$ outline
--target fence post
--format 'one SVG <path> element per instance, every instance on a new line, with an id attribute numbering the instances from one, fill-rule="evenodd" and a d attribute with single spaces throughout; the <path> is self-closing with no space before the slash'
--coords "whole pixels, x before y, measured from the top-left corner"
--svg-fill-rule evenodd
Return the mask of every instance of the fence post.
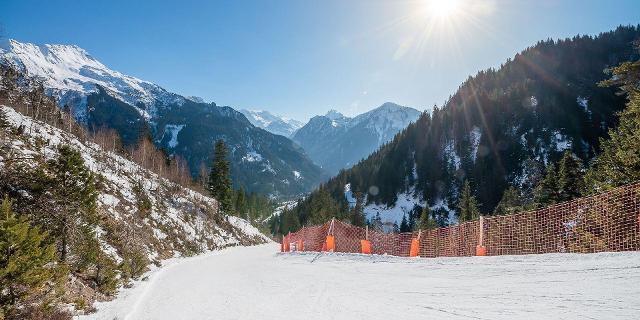
<path id="1" fill-rule="evenodd" d="M 286 237 L 285 236 L 286 241 L 284 243 L 284 251 L 286 252 L 290 252 L 290 236 L 291 232 L 290 231 Z"/>
<path id="2" fill-rule="evenodd" d="M 484 217 L 480 215 L 479 224 L 479 242 L 476 248 L 476 256 L 486 256 L 486 247 L 485 247 L 483 242 L 484 230 Z"/>
<path id="3" fill-rule="evenodd" d="M 419 230 L 418 237 L 414 239 L 412 239 L 411 244 L 409 257 L 417 257 L 419 252 L 419 240 L 421 236 L 421 230 Z"/>
<path id="4" fill-rule="evenodd" d="M 370 242 L 368 238 L 368 226 L 366 226 L 365 233 L 365 238 L 364 240 L 360 240 L 361 244 L 361 253 L 364 254 L 371 254 L 371 247 Z"/>
<path id="5" fill-rule="evenodd" d="M 326 240 L 326 247 L 327 251 L 331 252 L 335 252 L 336 248 L 335 238 L 333 234 L 333 230 L 334 226 L 335 218 L 332 218 L 328 233 Z"/>

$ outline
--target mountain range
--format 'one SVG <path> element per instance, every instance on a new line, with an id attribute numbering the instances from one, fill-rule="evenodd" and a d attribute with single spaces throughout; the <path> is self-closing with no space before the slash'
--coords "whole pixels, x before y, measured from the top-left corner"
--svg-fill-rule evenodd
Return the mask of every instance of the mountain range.
<path id="1" fill-rule="evenodd" d="M 607 137 L 608 130 L 618 124 L 617 114 L 625 107 L 625 97 L 616 94 L 618 89 L 598 86 L 600 82 L 608 78 L 607 69 L 626 61 L 639 59 L 635 44 L 640 38 L 640 26 L 620 26 L 616 30 L 593 36 L 577 36 L 565 39 L 541 41 L 517 54 L 497 68 L 484 70 L 467 79 L 442 107 L 423 114 L 389 142 L 350 169 L 341 172 L 302 201 L 295 210 L 301 225 L 326 218 L 327 214 L 340 217 L 348 217 L 348 209 L 355 201 L 354 192 L 366 194 L 365 212 L 370 220 L 378 212 L 383 221 L 399 222 L 403 216 L 414 216 L 428 205 L 442 226 L 455 221 L 458 197 L 464 181 L 468 180 L 483 214 L 491 214 L 507 188 L 516 187 L 525 199 L 531 199 L 534 188 L 544 175 L 545 167 L 559 160 L 565 151 L 569 151 L 581 159 L 586 167 L 600 151 L 600 139 Z M 322 127 L 332 126 L 331 119 L 323 117 L 309 123 Z M 304 128 L 298 131 L 294 140 L 299 140 Z M 314 149 L 308 152 L 314 159 Z"/>
<path id="2" fill-rule="evenodd" d="M 335 110 L 330 110 L 326 115 L 313 117 L 309 122 L 294 133 L 292 139 L 303 147 L 315 162 L 331 174 L 336 174 L 339 170 L 351 167 L 390 140 L 399 132 L 420 116 L 420 111 L 388 102 L 372 110 L 352 118 L 347 117 Z"/>
<path id="3" fill-rule="evenodd" d="M 47 93 L 58 101 L 61 107 L 68 108 L 79 122 L 91 129 L 106 127 L 116 129 L 126 147 L 136 143 L 144 132 L 148 132 L 158 146 L 166 150 L 168 154 L 183 157 L 187 161 L 194 176 L 211 163 L 214 141 L 224 138 L 230 151 L 231 172 L 235 186 L 253 192 L 257 192 L 274 196 L 293 195 L 308 191 L 328 177 L 323 170 L 313 163 L 299 146 L 284 136 L 273 134 L 255 126 L 241 113 L 232 108 L 205 102 L 198 98 L 182 96 L 168 91 L 152 82 L 141 80 L 110 69 L 81 48 L 73 45 L 38 45 L 9 40 L 0 43 L 0 61 L 12 64 L 29 76 L 39 78 Z"/>

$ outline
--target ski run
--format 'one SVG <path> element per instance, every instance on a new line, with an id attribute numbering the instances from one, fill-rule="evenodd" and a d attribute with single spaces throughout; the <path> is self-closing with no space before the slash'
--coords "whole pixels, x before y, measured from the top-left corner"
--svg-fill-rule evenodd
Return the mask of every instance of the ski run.
<path id="1" fill-rule="evenodd" d="M 279 253 L 279 246 L 274 243 L 251 247 L 234 247 L 191 258 L 180 258 L 166 261 L 163 267 L 151 271 L 146 279 L 121 292 L 115 301 L 97 303 L 97 313 L 77 319 L 269 319 L 452 319 L 637 319 L 640 309 L 640 252 L 585 254 L 554 254 L 514 256 L 444 258 L 408 258 L 330 253 Z"/>

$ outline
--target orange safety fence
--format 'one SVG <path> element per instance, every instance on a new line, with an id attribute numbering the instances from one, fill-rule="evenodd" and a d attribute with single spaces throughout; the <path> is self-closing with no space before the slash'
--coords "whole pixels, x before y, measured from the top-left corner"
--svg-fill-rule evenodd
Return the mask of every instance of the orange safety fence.
<path id="1" fill-rule="evenodd" d="M 582 198 L 536 210 L 511 215 L 482 217 L 478 220 L 434 229 L 403 233 L 389 233 L 351 225 L 335 219 L 318 226 L 304 227 L 298 231 L 284 236 L 281 251 L 328 251 L 349 253 L 384 254 L 399 256 L 439 257 L 448 256 L 499 255 L 513 255 L 567 252 L 578 253 L 590 253 L 610 251 L 640 251 L 640 183 L 630 185 L 617 188 L 604 193 Z"/>

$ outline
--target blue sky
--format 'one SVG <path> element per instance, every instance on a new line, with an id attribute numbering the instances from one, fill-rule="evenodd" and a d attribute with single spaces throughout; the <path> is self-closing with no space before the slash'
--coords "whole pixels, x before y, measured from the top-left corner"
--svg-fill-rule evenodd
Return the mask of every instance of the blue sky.
<path id="1" fill-rule="evenodd" d="M 374 0 L 345 0 L 167 1 L 121 1 L 1 0 L 0 5 L 0 22 L 3 26 L 4 36 L 24 42 L 76 44 L 113 69 L 156 83 L 173 92 L 202 97 L 206 100 L 238 108 L 263 109 L 302 120 L 334 108 L 348 115 L 359 114 L 389 101 L 423 110 L 444 102 L 468 76 L 488 67 L 497 67 L 508 58 L 539 40 L 585 34 L 594 34 L 612 29 L 619 24 L 640 24 L 640 0 L 623 1 L 481 0 L 458 0 L 458 7 L 446 14 L 434 15 L 434 5 L 425 0 L 390 1 Z"/>

